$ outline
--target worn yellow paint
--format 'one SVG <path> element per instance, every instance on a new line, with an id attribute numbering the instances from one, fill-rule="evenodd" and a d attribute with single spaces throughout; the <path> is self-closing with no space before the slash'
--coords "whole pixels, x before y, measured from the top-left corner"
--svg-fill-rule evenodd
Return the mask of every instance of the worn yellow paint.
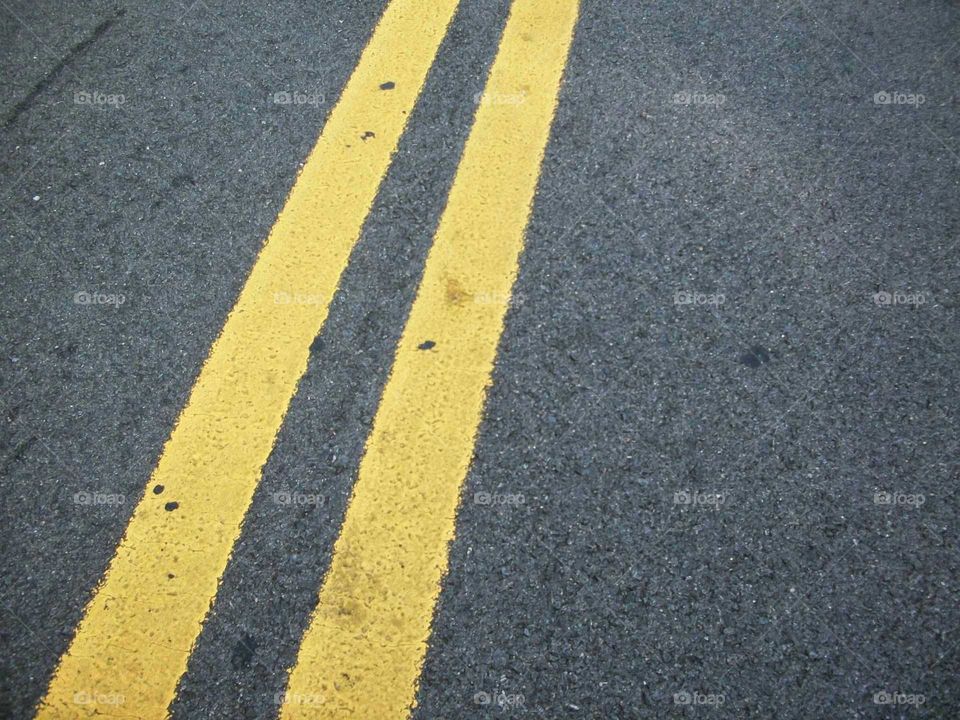
<path id="1" fill-rule="evenodd" d="M 507 308 L 504 299 L 509 299 L 578 9 L 578 0 L 515 0 L 428 259 L 419 291 L 401 339 L 359 470 L 359 475 L 315 612 L 290 677 L 281 718 L 351 718 L 390 720 L 407 717 L 412 706 L 455 523 L 459 495 L 470 461 Z"/>
<path id="2" fill-rule="evenodd" d="M 386 9 L 291 192 L 220 335 L 215 342 L 121 542 L 38 709 L 38 718 L 82 718 L 100 714 L 147 718 L 164 718 L 219 582 L 292 395 L 307 366 L 310 345 L 322 327 L 338 283 L 459 0 L 393 0 Z"/>

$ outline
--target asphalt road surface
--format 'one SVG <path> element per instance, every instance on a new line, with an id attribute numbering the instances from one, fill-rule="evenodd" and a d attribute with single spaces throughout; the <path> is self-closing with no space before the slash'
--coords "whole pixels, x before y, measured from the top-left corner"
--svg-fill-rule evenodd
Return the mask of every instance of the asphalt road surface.
<path id="1" fill-rule="evenodd" d="M 0 718 L 414 718 L 960 718 L 960 549 L 958 543 L 960 412 L 960 5 L 955 1 L 605 2 L 590 0 L 345 0 L 337 2 L 0 0 L 2 23 L 0 385 Z"/>

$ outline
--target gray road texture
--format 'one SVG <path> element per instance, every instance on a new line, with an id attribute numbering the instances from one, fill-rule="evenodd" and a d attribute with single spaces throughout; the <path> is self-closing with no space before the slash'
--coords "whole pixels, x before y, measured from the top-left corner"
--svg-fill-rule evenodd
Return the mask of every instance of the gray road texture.
<path id="1" fill-rule="evenodd" d="M 960 239 L 960 7 L 955 1 L 584 2 L 528 236 L 423 673 L 415 718 L 948 718 L 960 716 L 960 558 L 957 531 Z M 29 718 L 120 536 L 190 388 L 302 163 L 383 8 L 383 0 L 301 3 L 0 0 L 2 260 L 0 410 L 0 718 Z M 463 0 L 351 262 L 245 522 L 242 536 L 172 708 L 176 718 L 270 719 L 326 569 L 377 403 L 509 6 L 508 0 Z M 274 106 L 268 98 L 282 89 L 318 93 L 317 106 Z M 272 501 L 282 489 L 320 495 L 320 505 L 291 507 Z M 120 306 L 76 305 L 78 291 L 124 295 Z M 86 490 L 124 496 L 114 505 L 77 505 L 73 495 Z M 124 96 L 123 104 L 79 104 L 76 93 Z M 915 702 L 885 703 L 894 692 Z"/>

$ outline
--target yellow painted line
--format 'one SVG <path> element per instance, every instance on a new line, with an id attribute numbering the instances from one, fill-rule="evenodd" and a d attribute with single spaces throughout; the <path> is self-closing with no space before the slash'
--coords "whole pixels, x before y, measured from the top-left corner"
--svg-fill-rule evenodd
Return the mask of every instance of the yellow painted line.
<path id="1" fill-rule="evenodd" d="M 510 296 L 578 10 L 578 0 L 515 0 L 443 214 L 368 442 L 354 490 L 316 610 L 289 679 L 282 720 L 309 718 L 394 720 L 407 717 L 412 707 L 451 539 L 462 485 L 468 470 L 507 306 L 488 300 Z"/>
<path id="2" fill-rule="evenodd" d="M 326 320 L 329 304 L 459 0 L 393 0 L 386 9 L 289 196 L 218 339 L 213 346 L 123 538 L 80 623 L 75 638 L 59 664 L 36 717 L 44 719 L 78 718 L 106 715 L 163 719 L 198 635 L 287 408 L 308 363 L 309 347 Z"/>

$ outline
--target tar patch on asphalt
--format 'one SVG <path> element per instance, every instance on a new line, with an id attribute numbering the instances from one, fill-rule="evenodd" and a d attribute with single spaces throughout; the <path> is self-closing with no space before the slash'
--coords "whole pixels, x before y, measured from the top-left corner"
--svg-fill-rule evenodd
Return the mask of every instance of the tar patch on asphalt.
<path id="1" fill-rule="evenodd" d="M 745 353 L 739 358 L 739 362 L 751 368 L 756 369 L 762 365 L 770 362 L 771 358 L 770 354 L 767 350 L 760 346 L 753 346 L 749 351 Z"/>
<path id="2" fill-rule="evenodd" d="M 231 659 L 231 664 L 235 670 L 248 667 L 254 655 L 258 645 L 251 635 L 244 633 L 233 648 Z"/>
<path id="3" fill-rule="evenodd" d="M 181 189 L 188 186 L 194 186 L 196 183 L 194 178 L 188 174 L 179 174 L 171 179 L 171 186 L 175 189 Z"/>

